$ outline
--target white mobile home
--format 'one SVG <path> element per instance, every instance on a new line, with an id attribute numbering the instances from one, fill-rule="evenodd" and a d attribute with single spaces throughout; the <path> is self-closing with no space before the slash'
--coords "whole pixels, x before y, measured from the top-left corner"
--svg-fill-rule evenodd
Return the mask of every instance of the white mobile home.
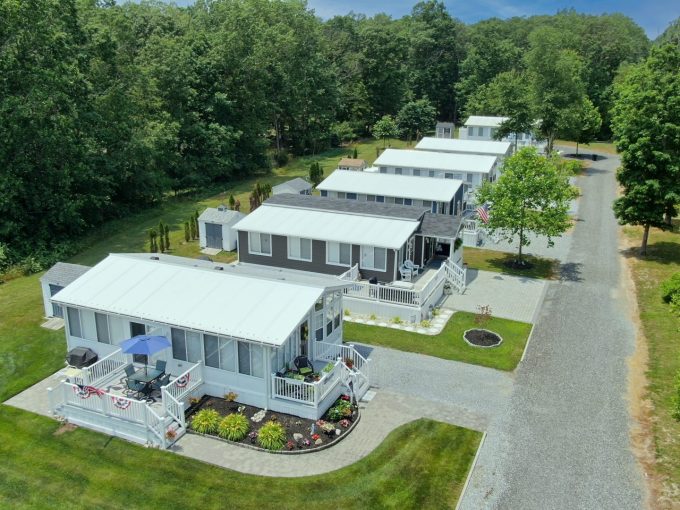
<path id="1" fill-rule="evenodd" d="M 443 178 L 463 181 L 466 191 L 479 187 L 484 180 L 495 180 L 498 168 L 497 157 L 468 154 L 454 154 L 417 150 L 386 149 L 374 163 L 381 173 L 412 176 Z"/>
<path id="2" fill-rule="evenodd" d="M 335 171 L 324 180 L 317 187 L 323 197 L 401 205 L 427 208 L 433 213 L 437 214 L 458 215 L 463 209 L 463 181 L 453 179 L 442 182 L 429 179 L 414 179 L 410 176 L 364 172 L 351 172 Z"/>
<path id="3" fill-rule="evenodd" d="M 45 317 L 64 317 L 63 309 L 60 305 L 52 301 L 52 297 L 65 287 L 87 272 L 91 267 L 82 265 L 58 262 L 44 274 L 40 278 L 45 315 Z"/>
<path id="4" fill-rule="evenodd" d="M 272 189 L 272 195 L 292 193 L 295 194 L 310 195 L 312 192 L 312 184 L 307 181 L 303 179 L 298 177 L 275 186 Z"/>
<path id="5" fill-rule="evenodd" d="M 366 169 L 368 165 L 366 161 L 362 159 L 346 158 L 342 158 L 338 164 L 338 169 L 341 170 L 358 171 L 362 171 Z"/>
<path id="6" fill-rule="evenodd" d="M 198 217 L 199 235 L 199 244 L 201 248 L 213 248 L 226 251 L 232 251 L 236 249 L 236 232 L 232 227 L 246 215 L 237 211 L 229 210 L 223 205 L 216 208 L 208 208 Z"/>
<path id="7" fill-rule="evenodd" d="M 482 116 L 470 116 L 466 121 L 464 125 L 459 132 L 459 138 L 467 140 L 490 141 L 495 140 L 495 136 L 496 132 L 502 123 L 509 117 Z M 517 147 L 533 146 L 542 151 L 545 147 L 545 142 L 541 142 L 537 140 L 533 133 L 521 133 L 517 134 Z M 515 135 L 511 134 L 502 138 L 501 141 L 510 142 L 514 147 L 515 141 Z"/>
<path id="8" fill-rule="evenodd" d="M 190 397 L 205 394 L 216 396 L 234 392 L 242 403 L 314 419 L 318 419 L 346 388 L 341 358 L 356 357 L 360 367 L 363 363 L 350 346 L 342 346 L 342 308 L 343 290 L 349 284 L 334 277 L 239 264 L 228 265 L 164 255 L 134 254 L 115 254 L 108 257 L 59 292 L 58 303 L 65 311 L 67 348 L 86 347 L 98 354 L 99 361 L 79 374 L 80 386 L 96 387 L 99 399 L 84 404 L 77 387 L 64 381 L 61 388 L 49 391 L 54 412 L 81 424 L 109 432 L 120 430 L 122 435 L 131 439 L 150 438 L 165 446 L 162 434 L 146 434 L 150 418 L 166 427 L 175 424 L 183 432 L 185 407 Z M 141 361 L 121 352 L 119 345 L 123 340 L 142 334 L 165 336 L 172 346 L 154 355 L 150 361 L 165 360 L 173 380 L 163 391 L 162 406 L 109 395 L 106 389 L 116 385 L 127 363 Z M 336 364 L 317 381 L 306 382 L 287 379 L 282 374 L 298 355 L 308 356 L 319 370 L 329 363 Z M 359 397 L 368 389 L 368 376 L 357 369 L 353 386 Z M 137 419 L 121 410 L 138 408 Z M 109 400 L 119 407 L 115 410 Z"/>
<path id="9" fill-rule="evenodd" d="M 454 123 L 450 122 L 437 122 L 435 130 L 436 137 L 442 139 L 453 139 L 455 131 L 455 127 Z"/>
<path id="10" fill-rule="evenodd" d="M 510 142 L 504 141 L 461 139 L 450 139 L 427 137 L 423 137 L 415 147 L 416 150 L 458 154 L 466 154 L 481 155 L 497 157 L 500 164 L 505 157 L 511 156 L 512 150 L 512 146 Z"/>

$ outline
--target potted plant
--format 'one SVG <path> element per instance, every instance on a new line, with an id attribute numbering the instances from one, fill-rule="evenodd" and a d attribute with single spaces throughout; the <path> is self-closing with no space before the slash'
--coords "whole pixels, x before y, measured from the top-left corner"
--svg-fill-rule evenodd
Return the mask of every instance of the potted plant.
<path id="1" fill-rule="evenodd" d="M 353 367 L 353 359 L 348 357 L 347 356 L 344 360 L 344 364 L 348 367 L 346 368 L 352 369 Z"/>

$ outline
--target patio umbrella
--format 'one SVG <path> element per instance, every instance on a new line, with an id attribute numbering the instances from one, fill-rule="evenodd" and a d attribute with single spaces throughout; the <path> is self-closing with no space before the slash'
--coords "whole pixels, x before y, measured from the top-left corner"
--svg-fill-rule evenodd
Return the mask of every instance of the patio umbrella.
<path id="1" fill-rule="evenodd" d="M 166 337 L 162 336 L 137 335 L 137 336 L 123 341 L 120 345 L 124 353 L 136 354 L 149 356 L 171 346 L 170 343 Z M 145 373 L 147 368 L 145 363 Z"/>

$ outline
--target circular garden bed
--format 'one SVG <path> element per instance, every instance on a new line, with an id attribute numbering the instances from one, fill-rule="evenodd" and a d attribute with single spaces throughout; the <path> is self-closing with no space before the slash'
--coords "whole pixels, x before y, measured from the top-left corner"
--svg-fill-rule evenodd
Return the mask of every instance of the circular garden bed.
<path id="1" fill-rule="evenodd" d="M 464 338 L 467 343 L 473 346 L 487 348 L 495 347 L 501 344 L 502 338 L 497 333 L 484 329 L 472 329 L 464 331 Z"/>
<path id="2" fill-rule="evenodd" d="M 251 448 L 280 453 L 303 453 L 325 448 L 344 438 L 353 428 L 359 418 L 358 409 L 352 404 L 349 395 L 342 395 L 329 409 L 320 420 L 313 420 L 287 414 L 262 409 L 222 398 L 208 396 L 195 400 L 187 412 L 187 423 L 189 431 L 214 437 L 229 442 Z"/>

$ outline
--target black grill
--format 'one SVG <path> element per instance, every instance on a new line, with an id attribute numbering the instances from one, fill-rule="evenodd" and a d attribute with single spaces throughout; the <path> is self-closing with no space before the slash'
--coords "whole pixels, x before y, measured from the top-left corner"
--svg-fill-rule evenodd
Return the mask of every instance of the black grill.
<path id="1" fill-rule="evenodd" d="M 67 353 L 66 362 L 69 365 L 77 368 L 81 368 L 89 366 L 96 362 L 98 358 L 98 356 L 95 352 L 88 348 L 78 347 L 73 349 Z"/>

